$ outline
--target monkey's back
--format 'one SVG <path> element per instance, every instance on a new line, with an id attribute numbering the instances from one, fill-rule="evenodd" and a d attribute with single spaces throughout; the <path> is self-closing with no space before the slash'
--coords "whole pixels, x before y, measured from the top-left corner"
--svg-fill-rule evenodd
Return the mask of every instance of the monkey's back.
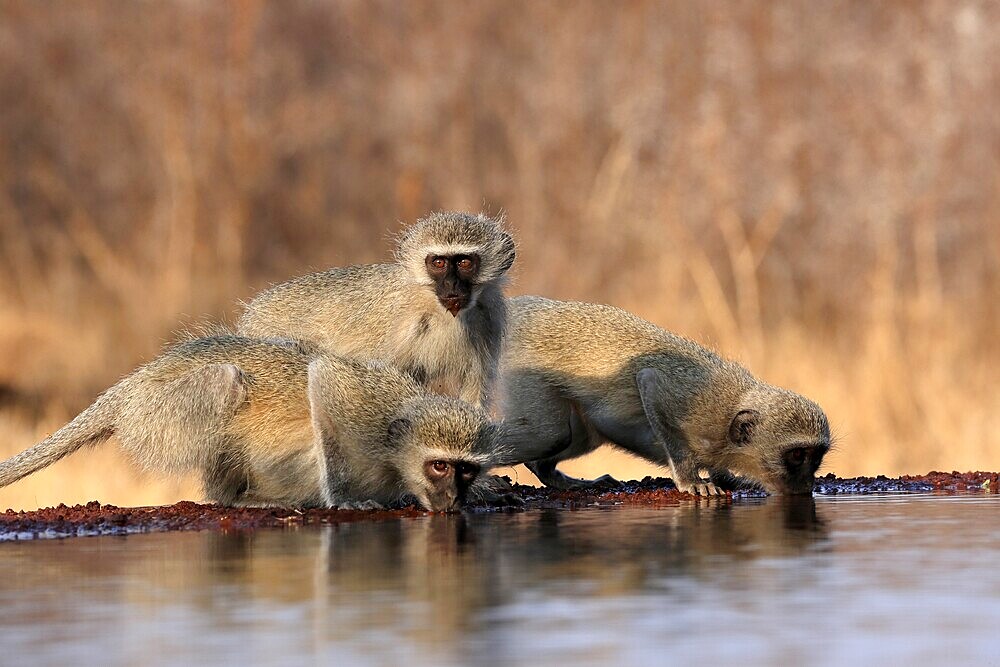
<path id="1" fill-rule="evenodd" d="M 426 391 L 410 376 L 385 363 L 371 360 L 357 360 L 331 355 L 323 355 L 323 362 L 327 368 L 324 372 L 327 381 L 323 388 L 329 408 L 340 432 L 348 439 L 352 439 L 367 446 L 375 446 L 382 442 L 367 442 L 373 433 L 384 434 L 389 423 L 398 413 L 401 405 L 415 398 L 426 395 Z"/>
<path id="2" fill-rule="evenodd" d="M 371 464 L 365 456 L 383 443 L 372 436 L 385 431 L 397 405 L 423 392 L 410 376 L 380 362 L 348 359 L 324 352 L 305 352 L 298 345 L 227 335 L 182 342 L 136 372 L 130 381 L 157 389 L 131 394 L 161 396 L 157 406 L 136 405 L 133 411 L 160 418 L 160 427 L 152 430 L 161 441 L 201 443 L 207 456 L 233 446 L 235 459 L 225 465 L 243 470 L 252 496 L 275 502 L 298 503 L 304 498 L 319 499 L 318 436 L 313 410 L 324 410 L 336 426 L 340 455 L 350 459 L 349 466 L 357 469 Z M 200 392 L 192 394 L 190 386 L 185 384 L 177 400 L 171 397 L 170 386 L 214 367 L 239 369 L 233 383 L 238 391 L 229 411 L 212 408 L 212 397 Z M 192 465 L 211 466 L 212 461 L 194 451 Z M 227 374 L 221 374 L 218 389 L 223 395 L 230 391 Z M 170 416 L 181 414 L 201 416 L 181 424 Z M 309 384 L 315 383 L 322 405 L 314 405 Z M 170 405 L 186 400 L 187 405 L 180 410 Z M 147 467 L 166 468 L 155 461 Z"/>
<path id="3" fill-rule="evenodd" d="M 678 393 L 678 399 L 686 403 L 696 394 L 712 393 L 717 386 L 742 385 L 753 382 L 752 376 L 739 365 L 728 361 L 697 343 L 667 331 L 624 310 L 609 305 L 558 301 L 525 295 L 510 300 L 510 331 L 504 356 L 503 373 L 509 378 L 529 378 L 528 387 L 540 382 L 592 407 L 603 404 L 638 415 L 642 410 L 635 378 L 642 368 L 655 368 L 675 379 L 670 388 Z"/>
<path id="4" fill-rule="evenodd" d="M 279 456 L 293 443 L 307 443 L 311 438 L 311 423 L 307 390 L 309 357 L 294 347 L 238 336 L 225 335 L 195 339 L 179 343 L 136 372 L 135 379 L 164 388 L 213 366 L 231 366 L 239 369 L 232 388 L 219 386 L 217 392 L 238 391 L 231 412 L 217 416 L 217 423 L 203 425 L 206 430 L 216 429 L 224 435 L 239 439 L 260 454 Z"/>
<path id="5" fill-rule="evenodd" d="M 520 366 L 552 367 L 569 374 L 610 376 L 617 373 L 637 360 L 648 356 L 669 353 L 698 365 L 719 366 L 725 362 L 712 351 L 692 341 L 672 333 L 617 307 L 601 304 L 552 300 L 533 296 L 521 296 L 509 300 L 509 335 L 507 343 L 511 358 Z"/>
<path id="6" fill-rule="evenodd" d="M 248 303 L 238 325 L 240 335 L 264 338 L 287 338 L 310 342 L 337 354 L 379 357 L 380 349 L 389 346 L 395 317 L 402 310 L 400 285 L 406 282 L 405 270 L 397 264 L 370 264 L 335 268 L 295 278 L 265 290 Z"/>

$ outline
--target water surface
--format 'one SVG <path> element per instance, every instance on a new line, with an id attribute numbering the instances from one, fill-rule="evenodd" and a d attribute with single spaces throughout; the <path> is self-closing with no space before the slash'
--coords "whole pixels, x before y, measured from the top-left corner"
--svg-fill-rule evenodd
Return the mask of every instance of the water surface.
<path id="1" fill-rule="evenodd" d="M 4 664 L 265 664 L 504 665 L 520 662 L 539 664 L 887 664 L 1000 664 L 1000 496 L 897 495 L 695 502 L 662 508 L 595 508 L 449 516 L 243 533 L 173 533 L 0 544 L 0 661 Z"/>

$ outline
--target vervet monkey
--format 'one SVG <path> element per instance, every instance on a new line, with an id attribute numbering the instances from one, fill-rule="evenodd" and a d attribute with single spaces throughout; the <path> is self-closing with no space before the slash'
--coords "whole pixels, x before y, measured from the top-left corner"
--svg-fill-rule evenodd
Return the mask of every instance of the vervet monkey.
<path id="1" fill-rule="evenodd" d="M 406 229 L 398 240 L 395 263 L 343 267 L 303 276 L 271 287 L 247 303 L 237 328 L 242 335 L 265 338 L 285 338 L 304 342 L 338 355 L 382 360 L 408 372 L 425 385 L 436 387 L 456 385 L 459 398 L 482 406 L 489 405 L 507 319 L 503 285 L 515 258 L 515 244 L 499 219 L 461 213 L 434 213 Z"/>
<path id="2" fill-rule="evenodd" d="M 298 346 L 227 335 L 182 342 L 118 382 L 68 424 L 32 448 L 0 464 L 0 486 L 4 486 L 49 465 L 84 446 L 101 442 L 113 435 L 142 468 L 157 473 L 200 472 L 208 499 L 224 505 L 274 505 L 312 507 L 372 507 L 414 499 L 429 510 L 457 510 L 494 449 L 497 429 L 482 409 L 457 399 L 431 395 L 408 375 L 379 362 L 350 360 L 323 353 L 309 355 Z"/>
<path id="3" fill-rule="evenodd" d="M 593 482 L 570 478 L 555 469 L 559 462 L 586 454 L 607 441 L 654 463 L 670 467 L 677 489 L 701 495 L 714 495 L 744 483 L 757 482 L 771 493 L 811 493 L 815 473 L 832 443 L 826 415 L 817 404 L 793 392 L 761 382 L 740 365 L 620 309 L 605 305 L 558 301 L 528 296 L 509 299 L 510 323 L 502 365 L 498 401 L 504 420 L 504 445 L 513 457 L 502 464 L 525 462 L 545 485 L 573 489 Z M 700 470 L 708 469 L 709 480 L 702 480 Z"/>

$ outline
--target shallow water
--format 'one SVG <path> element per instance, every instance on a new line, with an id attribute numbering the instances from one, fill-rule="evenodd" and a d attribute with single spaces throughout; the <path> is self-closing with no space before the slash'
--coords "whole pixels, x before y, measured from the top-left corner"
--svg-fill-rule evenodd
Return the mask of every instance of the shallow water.
<path id="1" fill-rule="evenodd" d="M 979 494 L 830 497 L 699 502 L 664 508 L 596 508 L 450 516 L 244 533 L 174 533 L 0 544 L 0 664 L 266 664 L 505 665 L 519 662 L 575 664 L 835 664 L 1000 664 L 1000 497 Z"/>

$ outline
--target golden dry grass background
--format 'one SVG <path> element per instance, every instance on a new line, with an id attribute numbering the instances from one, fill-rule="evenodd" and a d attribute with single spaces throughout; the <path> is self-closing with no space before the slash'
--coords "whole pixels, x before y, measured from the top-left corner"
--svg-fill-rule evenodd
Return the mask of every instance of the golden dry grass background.
<path id="1" fill-rule="evenodd" d="M 385 260 L 397 225 L 437 209 L 504 211 L 520 242 L 512 292 L 614 303 L 740 359 L 762 378 L 807 394 L 825 406 L 841 444 L 826 468 L 844 475 L 1000 467 L 997 373 L 1000 349 L 1000 10 L 998 2 L 524 2 L 40 3 L 11 1 L 0 4 L 0 452 L 12 455 L 53 430 L 186 327 L 236 314 L 237 302 L 272 282 L 325 266 Z M 97 499 L 126 505 L 198 497 L 192 480 L 166 483 L 138 476 L 110 447 L 75 456 L 0 493 L 0 506 L 25 507 Z M 653 468 L 604 452 L 566 468 L 573 474 L 644 475 Z"/>

